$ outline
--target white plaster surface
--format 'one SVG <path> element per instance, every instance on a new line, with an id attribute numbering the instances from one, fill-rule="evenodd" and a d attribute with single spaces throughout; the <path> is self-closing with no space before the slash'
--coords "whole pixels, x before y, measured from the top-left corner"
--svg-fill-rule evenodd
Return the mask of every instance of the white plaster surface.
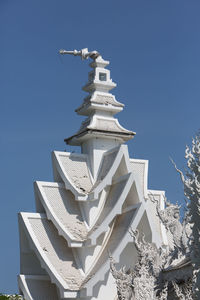
<path id="1" fill-rule="evenodd" d="M 56 230 L 51 221 L 49 221 L 44 217 L 41 218 L 39 214 L 33 214 L 23 213 L 22 216 L 23 220 L 32 242 L 37 249 L 37 253 L 40 260 L 45 262 L 44 266 L 47 272 L 51 270 L 52 279 L 55 275 L 60 282 L 65 283 L 64 286 L 72 290 L 78 290 L 83 280 L 83 276 L 77 267 L 73 255 L 72 250 L 68 247 L 66 242 L 63 237 L 59 236 Z"/>
<path id="2" fill-rule="evenodd" d="M 139 183 L 141 188 L 143 192 L 144 197 L 146 198 L 148 197 L 147 193 L 147 189 L 148 165 L 148 160 L 132 159 L 130 159 L 130 163 L 131 169 L 137 177 L 138 179 L 138 183 Z"/>
<path id="3" fill-rule="evenodd" d="M 23 293 L 26 300 L 59 300 L 59 299 L 56 287 L 54 284 L 53 285 L 48 277 L 49 276 L 37 276 L 29 275 L 23 276 L 25 275 L 20 275 L 18 279 L 19 287 L 20 289 Z"/>
<path id="4" fill-rule="evenodd" d="M 78 202 L 74 200 L 74 195 L 68 190 L 66 190 L 64 184 L 51 183 L 45 182 L 36 182 L 38 193 L 39 191 L 40 198 L 45 207 L 47 214 L 58 230 L 61 234 L 63 232 L 59 229 L 63 228 L 64 233 L 62 235 L 68 239 L 72 241 L 78 241 L 82 242 L 82 241 L 86 240 L 88 232 L 86 225 L 82 217 Z"/>
<path id="5" fill-rule="evenodd" d="M 83 89 L 89 93 L 80 107 L 76 110 L 78 114 L 87 116 L 78 133 L 67 139 L 66 143 L 73 145 L 80 145 L 82 154 L 54 151 L 52 157 L 55 182 L 35 182 L 36 207 L 40 213 L 21 213 L 19 217 L 20 237 L 21 269 L 25 274 L 21 274 L 19 278 L 19 287 L 29 300 L 74 299 L 87 300 L 116 300 L 116 287 L 110 272 L 109 251 L 119 266 L 124 263 L 131 266 L 137 260 L 137 254 L 132 244 L 132 238 L 129 233 L 129 228 L 138 229 L 145 234 L 147 239 L 154 242 L 158 247 L 163 241 L 168 244 L 168 237 L 156 214 L 155 206 L 149 199 L 151 193 L 160 200 L 160 208 L 163 208 L 163 191 L 150 191 L 147 186 L 148 160 L 130 159 L 127 146 L 122 144 L 133 137 L 135 133 L 122 127 L 113 115 L 121 111 L 124 105 L 116 100 L 109 91 L 116 86 L 110 77 L 110 71 L 104 68 L 109 64 L 98 54 L 85 49 L 69 53 L 95 59 L 91 65 L 94 70 L 89 73 L 89 80 Z M 101 73 L 107 76 L 101 81 Z M 46 277 L 40 277 L 45 273 Z"/>
<path id="6" fill-rule="evenodd" d="M 67 157 L 67 155 L 60 154 L 59 157 L 62 165 L 65 172 L 69 177 L 72 181 L 74 185 L 80 192 L 81 193 L 83 193 L 88 194 L 92 187 L 92 184 L 88 169 L 87 162 L 87 158 L 83 155 L 75 155 L 70 153 Z"/>

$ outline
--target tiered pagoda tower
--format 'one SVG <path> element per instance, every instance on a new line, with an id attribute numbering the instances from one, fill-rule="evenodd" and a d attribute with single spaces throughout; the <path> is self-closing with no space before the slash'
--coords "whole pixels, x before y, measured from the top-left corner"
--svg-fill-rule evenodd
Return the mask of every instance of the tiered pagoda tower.
<path id="1" fill-rule="evenodd" d="M 62 54 L 73 54 L 92 59 L 91 68 L 87 83 L 82 89 L 88 93 L 81 106 L 76 109 L 77 114 L 87 116 L 86 120 L 82 124 L 78 132 L 65 140 L 68 145 L 80 145 L 82 154 L 55 151 L 52 155 L 54 176 L 54 182 L 34 182 L 35 193 L 36 213 L 19 213 L 20 249 L 20 265 L 19 288 L 26 300 L 49 300 L 66 299 L 95 300 L 116 299 L 116 288 L 109 266 L 109 252 L 120 266 L 124 265 L 133 266 L 138 257 L 129 231 L 130 227 L 144 233 L 147 241 L 153 241 L 156 245 L 167 244 L 168 240 L 165 230 L 156 214 L 155 204 L 148 199 L 153 195 L 160 203 L 160 207 L 164 209 L 164 192 L 148 190 L 147 186 L 148 160 L 130 159 L 127 147 L 124 143 L 134 137 L 135 133 L 122 127 L 114 115 L 123 110 L 124 105 L 116 100 L 114 95 L 109 92 L 116 86 L 110 77 L 110 71 L 106 68 L 109 62 L 104 60 L 98 52 L 85 49 L 79 51 L 61 51 Z"/>

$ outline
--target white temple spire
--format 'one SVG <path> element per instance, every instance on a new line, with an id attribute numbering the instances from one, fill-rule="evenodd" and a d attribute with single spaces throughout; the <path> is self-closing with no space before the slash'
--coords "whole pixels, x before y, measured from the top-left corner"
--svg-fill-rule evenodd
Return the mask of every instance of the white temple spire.
<path id="1" fill-rule="evenodd" d="M 20 274 L 18 279 L 20 294 L 23 294 L 26 300 L 41 299 L 56 300 L 72 299 L 83 300 L 116 300 L 117 292 L 110 270 L 108 251 L 120 267 L 125 264 L 131 267 L 135 263 L 138 254 L 132 246 L 132 238 L 128 231 L 130 227 L 134 230 L 142 231 L 148 241 L 152 241 L 159 247 L 165 238 L 165 232 L 156 213 L 155 204 L 148 199 L 149 193 L 158 199 L 161 207 L 163 202 L 163 191 L 149 191 L 147 185 L 148 161 L 129 158 L 127 145 L 121 145 L 127 140 L 131 139 L 135 133 L 122 127 L 114 115 L 122 110 L 124 105 L 116 100 L 110 92 L 116 85 L 110 77 L 110 71 L 105 68 L 109 63 L 99 55 L 95 58 L 96 51 L 89 52 L 84 49 L 79 51 L 66 51 L 67 54 L 79 55 L 84 59 L 89 57 L 93 59 L 87 84 L 83 88 L 88 94 L 83 103 L 76 111 L 78 114 L 87 116 L 78 132 L 66 140 L 67 144 L 81 145 L 82 153 L 76 153 L 57 151 L 52 152 L 52 161 L 54 178 L 52 182 L 36 181 L 34 185 L 36 212 L 19 214 L 20 247 Z"/>
<path id="2" fill-rule="evenodd" d="M 89 52 L 87 48 L 78 51 L 76 50 L 72 51 L 60 50 L 60 54 L 71 54 L 77 56 L 81 56 L 82 59 L 92 58 L 93 62 L 89 64 L 92 69 L 88 74 L 88 82 L 83 86 L 83 90 L 88 93 L 81 106 L 76 109 L 77 114 L 86 115 L 87 119 L 83 121 L 79 130 L 72 136 L 65 139 L 65 143 L 72 145 L 80 145 L 82 149 L 82 153 L 89 154 L 90 160 L 91 172 L 94 178 L 96 178 L 102 156 L 104 152 L 121 144 L 130 139 L 132 139 L 135 133 L 124 128 L 119 124 L 118 119 L 113 117 L 115 114 L 123 110 L 124 105 L 116 100 L 114 94 L 113 96 L 109 91 L 116 87 L 116 83 L 113 82 L 110 76 L 110 71 L 105 67 L 109 65 L 109 61 L 104 60 L 100 54 L 96 51 Z"/>

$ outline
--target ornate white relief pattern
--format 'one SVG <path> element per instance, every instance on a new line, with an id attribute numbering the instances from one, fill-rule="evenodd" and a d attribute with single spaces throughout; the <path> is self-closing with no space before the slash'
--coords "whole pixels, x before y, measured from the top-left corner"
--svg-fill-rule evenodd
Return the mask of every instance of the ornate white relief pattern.
<path id="1" fill-rule="evenodd" d="M 123 267 L 119 270 L 118 271 L 115 267 L 115 263 L 114 259 L 110 256 L 110 268 L 113 276 L 116 282 L 117 288 L 118 299 L 121 300 L 133 299 L 132 298 L 133 294 L 132 285 L 132 274 L 127 272 L 126 273 L 125 267 Z"/>
<path id="2" fill-rule="evenodd" d="M 197 136 L 192 142 L 192 149 L 186 148 L 186 156 L 188 169 L 185 176 L 174 164 L 176 169 L 180 174 L 184 187 L 184 193 L 187 198 L 187 210 L 183 222 L 180 222 L 180 206 L 171 204 L 165 199 L 166 208 L 161 211 L 158 200 L 151 197 L 151 200 L 156 203 L 157 214 L 167 230 L 169 230 L 173 235 L 174 246 L 173 249 L 163 246 L 157 250 L 154 244 L 145 242 L 144 236 L 140 237 L 137 231 L 130 230 L 130 233 L 133 238 L 138 254 L 138 261 L 135 266 L 133 271 L 129 271 L 129 275 L 123 274 L 123 276 L 129 276 L 127 283 L 131 283 L 128 289 L 132 288 L 132 296 L 127 296 L 126 300 L 176 299 L 185 300 L 200 299 L 200 208 L 200 136 Z M 117 286 L 120 287 L 120 276 L 118 276 Z M 118 288 L 119 296 L 122 291 Z M 114 267 L 111 270 L 113 274 Z M 121 272 L 126 269 L 122 268 Z M 132 274 L 132 281 L 130 277 Z"/>

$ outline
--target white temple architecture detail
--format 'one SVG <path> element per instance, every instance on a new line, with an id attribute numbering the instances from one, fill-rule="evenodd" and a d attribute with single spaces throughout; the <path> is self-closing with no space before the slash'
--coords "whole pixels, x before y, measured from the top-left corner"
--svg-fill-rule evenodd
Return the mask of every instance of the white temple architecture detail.
<path id="1" fill-rule="evenodd" d="M 192 142 L 192 149 L 186 146 L 186 151 L 187 167 L 185 175 L 178 169 L 173 161 L 172 161 L 176 169 L 180 174 L 184 187 L 184 193 L 186 197 L 186 210 L 184 216 L 183 221 L 180 220 L 180 206 L 172 204 L 166 201 L 166 208 L 162 211 L 159 206 L 159 202 L 152 196 L 152 201 L 157 203 L 157 214 L 168 232 L 172 235 L 172 242 L 167 245 L 162 245 L 158 248 L 154 243 L 145 241 L 145 233 L 141 238 L 138 231 L 130 229 L 130 233 L 133 238 L 133 242 L 136 247 L 138 255 L 138 260 L 134 267 L 129 269 L 124 266 L 119 269 L 116 268 L 114 258 L 110 256 L 111 271 L 116 282 L 118 297 L 119 300 L 153 300 L 160 299 L 173 300 L 177 299 L 182 300 L 200 300 L 200 217 L 200 135 L 197 135 Z"/>
<path id="2" fill-rule="evenodd" d="M 125 265 L 132 267 L 136 264 L 138 253 L 129 230 L 138 231 L 144 235 L 147 242 L 153 242 L 158 248 L 162 245 L 170 246 L 173 241 L 171 234 L 166 229 L 158 215 L 158 210 L 161 215 L 164 208 L 165 192 L 149 190 L 147 185 L 148 167 L 148 161 L 129 157 L 128 149 L 125 142 L 133 138 L 136 133 L 122 127 L 115 115 L 124 109 L 124 104 L 116 100 L 114 95 L 110 92 L 116 85 L 110 77 L 110 71 L 106 68 L 110 62 L 103 59 L 97 51 L 88 52 L 87 48 L 80 51 L 69 51 L 61 50 L 60 54 L 71 54 L 81 56 L 82 59 L 92 58 L 90 65 L 92 69 L 89 73 L 87 82 L 83 88 L 88 94 L 81 105 L 76 110 L 77 114 L 87 116 L 79 129 L 74 135 L 64 140 L 67 144 L 81 147 L 81 153 L 73 153 L 56 151 L 52 153 L 52 161 L 54 176 L 54 182 L 34 182 L 36 212 L 19 214 L 20 247 L 20 263 L 19 288 L 26 300 L 40 300 L 44 299 L 53 300 L 61 299 L 100 300 L 117 300 L 117 289 L 110 265 L 110 255 L 119 268 Z"/>

